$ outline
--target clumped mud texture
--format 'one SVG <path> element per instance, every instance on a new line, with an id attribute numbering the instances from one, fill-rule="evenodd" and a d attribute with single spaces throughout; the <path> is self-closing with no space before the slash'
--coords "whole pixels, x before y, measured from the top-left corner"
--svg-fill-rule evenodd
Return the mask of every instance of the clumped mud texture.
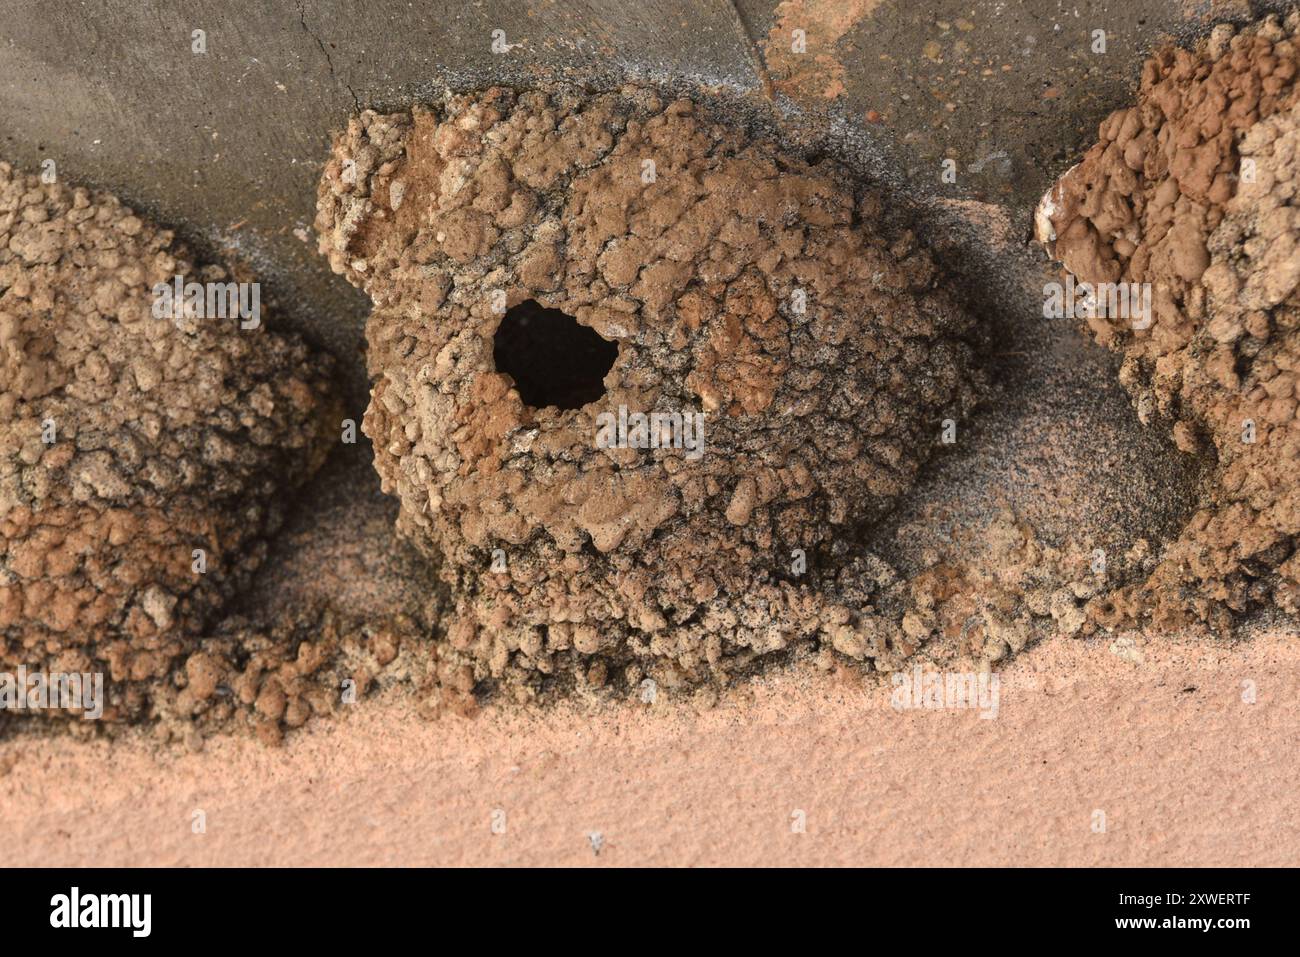
<path id="1" fill-rule="evenodd" d="M 890 575 L 879 591 L 889 597 L 901 634 L 896 643 L 900 657 L 891 666 L 912 655 L 945 668 L 977 667 L 985 671 L 1038 640 L 1054 636 L 1068 638 L 1092 636 L 1118 625 L 1109 594 L 1115 584 L 1149 572 L 1155 565 L 1149 542 L 1139 537 L 1130 548 L 1098 561 L 1098 550 L 1071 538 L 1060 545 L 1044 541 L 1038 530 L 1007 506 L 997 509 L 987 522 L 957 528 L 952 536 L 934 535 L 946 523 L 941 508 L 928 509 L 919 519 L 925 528 L 902 527 L 901 535 L 930 541 L 920 549 L 924 570 L 906 576 Z M 832 664 L 824 655 L 819 663 L 828 668 Z"/>
<path id="2" fill-rule="evenodd" d="M 200 282 L 232 279 L 221 266 L 198 267 L 173 238 L 106 194 L 42 182 L 0 162 L 0 670 L 105 671 L 105 720 L 147 715 L 156 684 L 178 665 L 215 610 L 246 582 L 264 558 L 267 538 L 281 522 L 281 496 L 301 485 L 321 463 L 338 426 L 339 414 L 328 396 L 329 364 L 294 338 L 260 329 L 240 329 L 238 319 L 153 318 L 153 286 L 179 275 Z M 205 552 L 206 573 L 194 572 L 195 549 Z"/>
<path id="3" fill-rule="evenodd" d="M 848 581 L 854 535 L 911 483 L 949 418 L 960 420 L 975 403 L 971 319 L 941 286 L 931 260 L 910 234 L 884 235 L 880 196 L 856 187 L 830 163 L 810 166 L 715 122 L 687 100 L 665 103 L 644 88 L 593 96 L 493 89 L 404 114 L 362 113 L 338 139 L 321 181 L 317 227 L 330 264 L 375 300 L 367 331 L 373 391 L 365 422 L 385 489 L 400 498 L 399 530 L 431 554 L 441 554 L 457 607 L 448 629 L 451 646 L 472 662 L 476 679 L 505 678 L 525 698 L 550 674 L 577 673 L 593 684 L 652 676 L 668 687 L 726 675 L 758 658 L 810 640 L 830 640 L 857 659 L 897 660 L 895 633 L 875 612 L 871 580 Z M 509 307 L 530 300 L 563 312 L 619 346 L 602 398 L 576 409 L 531 408 L 493 361 L 494 336 L 502 319 L 498 290 Z M 635 412 L 705 412 L 705 451 L 692 461 L 679 449 L 605 449 L 596 447 L 597 414 L 624 406 Z M 794 549 L 807 553 L 808 572 L 792 574 Z M 494 548 L 504 551 L 506 571 L 492 572 Z"/>
<path id="4" fill-rule="evenodd" d="M 1150 282 L 1154 297 L 1150 329 L 1134 329 L 1131 319 L 1099 317 L 1087 321 L 1097 341 L 1124 355 L 1120 379 L 1133 396 L 1142 422 L 1164 422 L 1182 451 L 1213 456 L 1217 464 L 1201 507 L 1144 584 L 1113 595 L 1114 614 L 1131 618 L 1149 614 L 1165 628 L 1200 619 L 1225 628 L 1234 613 L 1270 604 L 1292 614 L 1300 610 L 1300 481 L 1295 470 L 1300 456 L 1300 211 L 1295 203 L 1300 119 L 1296 82 L 1300 59 L 1300 19 L 1294 15 L 1283 25 L 1274 18 L 1238 33 L 1222 24 L 1194 51 L 1166 48 L 1145 65 L 1137 106 L 1116 112 L 1101 124 L 1099 142 L 1048 194 L 1039 212 L 1039 234 L 1067 269 L 1086 282 Z"/>
<path id="5" fill-rule="evenodd" d="M 472 675 L 464 664 L 442 657 L 438 648 L 425 640 L 434 623 L 423 616 L 350 613 L 325 600 L 310 602 L 293 601 L 265 615 L 227 617 L 195 643 L 195 649 L 168 682 L 155 691 L 156 736 L 161 740 L 180 740 L 197 749 L 210 733 L 237 727 L 249 727 L 264 744 L 280 744 L 285 732 L 300 727 L 314 716 L 338 714 L 380 688 L 400 683 L 408 687 L 419 701 L 419 714 L 430 717 L 445 708 L 466 716 L 476 711 Z"/>
<path id="6" fill-rule="evenodd" d="M 222 612 L 222 621 L 198 640 L 197 651 L 159 692 L 154 707 L 161 720 L 153 731 L 161 740 L 178 740 L 197 747 L 211 732 L 250 730 L 261 740 L 272 744 L 313 716 L 346 716 L 378 691 L 397 684 L 413 697 L 419 715 L 432 715 L 446 708 L 464 714 L 476 707 L 462 667 L 444 644 L 427 641 L 442 617 L 443 593 L 426 559 L 413 549 L 393 540 L 394 502 L 378 492 L 358 496 L 357 473 L 374 475 L 367 449 L 356 456 L 334 455 L 302 493 L 312 507 L 295 509 L 276 536 L 253 584 Z"/>

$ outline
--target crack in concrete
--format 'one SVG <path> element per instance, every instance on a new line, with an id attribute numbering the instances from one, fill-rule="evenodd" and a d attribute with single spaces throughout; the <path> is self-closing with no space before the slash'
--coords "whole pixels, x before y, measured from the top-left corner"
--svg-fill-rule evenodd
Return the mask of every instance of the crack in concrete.
<path id="1" fill-rule="evenodd" d="M 319 37 L 313 32 L 307 23 L 305 16 L 305 5 L 303 0 L 296 0 L 296 4 L 300 18 L 300 23 L 304 31 L 315 42 L 326 59 L 328 69 L 330 74 L 337 82 L 341 82 L 350 94 L 357 112 L 361 111 L 359 99 L 351 86 L 337 74 L 329 50 Z"/>
<path id="2" fill-rule="evenodd" d="M 774 100 L 774 86 L 760 50 L 733 0 L 726 0 L 725 5 L 729 20 L 743 47 L 752 69 L 759 80 L 765 97 L 770 101 Z"/>

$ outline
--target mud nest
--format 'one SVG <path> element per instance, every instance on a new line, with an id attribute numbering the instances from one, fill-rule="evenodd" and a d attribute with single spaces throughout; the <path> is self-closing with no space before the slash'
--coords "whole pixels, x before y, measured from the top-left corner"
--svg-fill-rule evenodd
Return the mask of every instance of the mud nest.
<path id="1" fill-rule="evenodd" d="M 337 139 L 319 187 L 317 227 L 328 261 L 375 302 L 367 330 L 373 396 L 364 420 L 385 490 L 400 497 L 399 530 L 442 562 L 457 605 L 449 641 L 472 661 L 476 677 L 532 679 L 574 669 L 600 684 L 611 667 L 673 685 L 718 676 L 801 641 L 831 639 L 854 657 L 888 659 L 898 653 L 861 587 L 840 587 L 848 543 L 910 485 L 950 419 L 961 420 L 976 400 L 971 318 L 943 288 L 930 257 L 908 232 L 882 226 L 882 199 L 829 163 L 810 165 L 715 119 L 698 106 L 635 87 L 600 95 L 493 88 L 406 113 L 357 115 Z M 660 443 L 629 431 L 625 444 L 600 433 L 612 420 L 660 413 Z M 694 451 L 675 439 L 676 415 L 703 422 L 703 447 Z"/>
<path id="2" fill-rule="evenodd" d="M 171 237 L 107 195 L 45 182 L 0 162 L 0 670 L 106 671 L 109 693 L 104 718 L 135 717 L 149 705 L 148 682 L 162 680 L 192 646 L 208 618 L 258 567 L 281 516 L 280 496 L 302 484 L 319 465 L 338 426 L 338 412 L 328 397 L 328 363 L 297 339 L 233 318 L 155 318 L 156 284 L 170 284 L 178 274 L 193 282 L 223 282 L 233 279 L 222 266 L 199 267 Z"/>
<path id="3" fill-rule="evenodd" d="M 1300 611 L 1300 407 L 1300 204 L 1297 200 L 1300 124 L 1296 79 L 1300 64 L 1300 20 L 1294 14 L 1284 25 L 1273 18 L 1239 32 L 1223 24 L 1193 51 L 1166 48 L 1145 64 L 1137 105 L 1114 113 L 1101 124 L 1098 142 L 1046 197 L 1039 211 L 1038 232 L 1067 270 L 1089 283 L 1150 283 L 1153 305 L 1149 327 L 1121 316 L 1096 316 L 1087 321 L 1096 340 L 1124 355 L 1120 379 L 1133 396 L 1142 422 L 1163 422 L 1183 451 L 1212 458 L 1213 476 L 1195 515 L 1146 582 L 1115 597 L 1116 608 L 1130 618 L 1150 615 L 1165 628 L 1201 619 L 1226 628 L 1236 613 L 1270 605 L 1292 613 Z"/>

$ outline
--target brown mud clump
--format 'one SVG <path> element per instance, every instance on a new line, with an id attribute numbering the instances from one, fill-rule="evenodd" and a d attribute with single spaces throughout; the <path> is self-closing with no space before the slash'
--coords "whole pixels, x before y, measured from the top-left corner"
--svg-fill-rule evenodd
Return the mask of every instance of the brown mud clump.
<path id="1" fill-rule="evenodd" d="M 428 717 L 447 709 L 466 716 L 477 708 L 466 668 L 426 640 L 434 624 L 423 616 L 359 614 L 341 610 L 335 602 L 295 600 L 255 617 L 227 616 L 204 633 L 173 679 L 154 695 L 155 737 L 161 741 L 177 739 L 197 748 L 205 736 L 243 725 L 265 744 L 280 744 L 285 733 L 300 727 L 316 716 L 335 715 L 381 688 L 401 684 L 411 689 L 419 703 L 419 714 Z"/>
<path id="2" fill-rule="evenodd" d="M 373 391 L 365 421 L 384 488 L 400 498 L 399 530 L 443 563 L 457 609 L 448 627 L 450 644 L 472 662 L 476 679 L 506 679 L 526 698 L 547 674 L 574 673 L 593 684 L 654 678 L 667 687 L 721 677 L 764 655 L 835 634 L 855 658 L 896 658 L 892 635 L 871 606 L 835 582 L 854 536 L 911 484 L 949 419 L 960 420 L 975 403 L 971 319 L 940 285 L 931 259 L 908 232 L 886 235 L 879 198 L 826 162 L 813 167 L 718 121 L 687 100 L 666 103 L 644 88 L 591 96 L 494 88 L 400 115 L 360 114 L 337 139 L 320 185 L 317 227 L 330 264 L 375 301 L 367 332 Z"/>
<path id="3" fill-rule="evenodd" d="M 328 395 L 328 364 L 296 338 L 267 332 L 251 285 L 240 288 L 221 266 L 198 267 L 172 237 L 107 195 L 27 176 L 0 162 L 0 668 L 105 673 L 107 720 L 147 715 L 151 683 L 165 678 L 201 632 L 211 615 L 257 568 L 281 516 L 280 495 L 301 485 L 321 463 L 339 418 Z M 158 317 L 163 285 L 170 288 L 178 276 L 202 293 Z M 250 307 L 245 315 L 229 308 L 236 301 Z"/>
<path id="4" fill-rule="evenodd" d="M 1100 308 L 1115 287 L 1097 289 L 1098 307 L 1087 322 L 1097 341 L 1124 355 L 1120 379 L 1134 398 L 1140 420 L 1164 422 L 1182 451 L 1213 457 L 1216 464 L 1200 508 L 1145 582 L 1114 598 L 1133 617 L 1149 614 L 1166 628 L 1198 619 L 1225 628 L 1235 612 L 1272 605 L 1292 614 L 1300 610 L 1300 317 L 1300 172 L 1300 101 L 1295 84 L 1300 63 L 1300 19 L 1293 15 L 1284 26 L 1274 18 L 1237 33 L 1222 24 L 1193 51 L 1166 48 L 1145 65 L 1137 105 L 1113 114 L 1101 124 L 1098 144 L 1045 196 L 1037 217 L 1038 236 L 1080 282 L 1150 285 L 1149 315 Z"/>

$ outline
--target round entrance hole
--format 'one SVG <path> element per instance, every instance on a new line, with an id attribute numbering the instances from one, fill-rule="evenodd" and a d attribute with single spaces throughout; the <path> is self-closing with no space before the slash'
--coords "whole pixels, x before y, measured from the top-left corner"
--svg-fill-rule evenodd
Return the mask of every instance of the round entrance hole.
<path id="1" fill-rule="evenodd" d="M 512 376 L 524 404 L 534 408 L 556 407 L 562 410 L 577 409 L 600 398 L 605 392 L 604 379 L 618 355 L 618 346 L 559 310 L 545 307 L 534 300 L 527 300 L 508 310 L 494 336 L 493 358 L 497 371 Z"/>

